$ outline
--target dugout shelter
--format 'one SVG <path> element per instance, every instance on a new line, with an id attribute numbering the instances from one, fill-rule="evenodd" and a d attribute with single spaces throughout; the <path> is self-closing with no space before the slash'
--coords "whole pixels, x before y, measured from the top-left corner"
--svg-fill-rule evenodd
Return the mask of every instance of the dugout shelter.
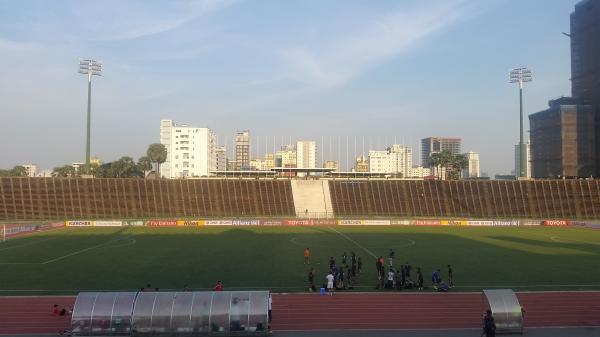
<path id="1" fill-rule="evenodd" d="M 70 333 L 74 336 L 264 336 L 268 335 L 268 311 L 269 291 L 189 292 L 83 292 L 78 295 L 73 310 Z"/>
<path id="2" fill-rule="evenodd" d="M 496 333 L 523 333 L 523 313 L 522 308 L 514 291 L 510 289 L 495 289 L 493 290 L 483 290 L 483 293 L 491 311 L 496 325 Z"/>

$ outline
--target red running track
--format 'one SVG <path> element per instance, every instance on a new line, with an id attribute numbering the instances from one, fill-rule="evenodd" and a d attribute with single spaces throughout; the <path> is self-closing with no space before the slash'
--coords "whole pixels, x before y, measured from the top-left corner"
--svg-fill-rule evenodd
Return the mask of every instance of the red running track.
<path id="1" fill-rule="evenodd" d="M 273 330 L 350 330 L 363 329 L 367 330 L 388 329 L 456 329 L 479 328 L 483 307 L 483 296 L 479 293 L 340 293 L 333 296 L 320 296 L 316 294 L 273 294 Z M 600 326 L 600 292 L 532 292 L 530 293 L 518 293 L 518 297 L 526 312 L 525 327 L 588 326 Z M 0 334 L 17 334 L 56 333 L 69 327 L 69 317 L 55 317 L 51 315 L 52 304 L 57 304 L 61 307 L 72 307 L 75 297 L 0 297 Z"/>

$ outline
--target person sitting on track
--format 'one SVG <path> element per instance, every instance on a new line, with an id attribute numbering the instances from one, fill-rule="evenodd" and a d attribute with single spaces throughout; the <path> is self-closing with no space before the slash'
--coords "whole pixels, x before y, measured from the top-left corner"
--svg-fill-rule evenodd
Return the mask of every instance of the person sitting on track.
<path id="1" fill-rule="evenodd" d="M 433 287 L 439 292 L 447 292 L 449 291 L 449 287 L 444 281 L 440 281 L 439 285 L 437 287 Z"/>
<path id="2" fill-rule="evenodd" d="M 54 304 L 53 306 L 52 313 L 53 316 L 59 316 L 60 312 L 59 307 L 58 309 L 58 304 Z"/>

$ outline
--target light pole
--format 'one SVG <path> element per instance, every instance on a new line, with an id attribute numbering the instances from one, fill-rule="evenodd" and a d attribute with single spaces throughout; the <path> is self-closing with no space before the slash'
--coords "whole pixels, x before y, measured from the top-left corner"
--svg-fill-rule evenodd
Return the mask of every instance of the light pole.
<path id="1" fill-rule="evenodd" d="M 91 80 L 93 75 L 101 76 L 102 70 L 102 63 L 91 59 L 86 59 L 84 60 L 80 60 L 79 65 L 79 73 L 84 74 L 88 76 L 88 93 L 87 116 L 87 127 L 86 150 L 86 166 L 89 166 L 90 162 L 90 140 L 91 118 Z"/>
<path id="2" fill-rule="evenodd" d="M 523 111 L 523 82 L 532 82 L 532 73 L 530 69 L 524 67 L 516 68 L 510 71 L 510 83 L 519 83 L 520 107 L 520 139 L 519 143 L 520 157 L 520 168 L 519 177 L 526 177 L 527 165 L 526 151 L 524 141 Z"/>

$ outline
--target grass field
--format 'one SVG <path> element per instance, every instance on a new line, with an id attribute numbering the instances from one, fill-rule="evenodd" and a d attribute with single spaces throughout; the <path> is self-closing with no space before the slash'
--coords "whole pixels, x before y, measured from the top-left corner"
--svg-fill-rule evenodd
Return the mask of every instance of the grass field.
<path id="1" fill-rule="evenodd" d="M 0 245 L 0 294 L 75 293 L 80 290 L 114 290 L 137 289 L 149 283 L 161 289 L 179 289 L 185 286 L 196 289 L 211 288 L 217 280 L 222 280 L 226 289 L 270 289 L 274 291 L 306 291 L 308 266 L 303 264 L 302 252 L 305 247 L 310 247 L 313 253 L 312 264 L 316 269 L 318 285 L 324 280 L 330 255 L 340 262 L 342 253 L 354 251 L 363 259 L 363 273 L 355 290 L 372 291 L 376 283 L 375 256 L 386 255 L 391 247 L 396 251 L 396 262 L 410 262 L 414 269 L 421 266 L 427 285 L 433 269 L 440 268 L 446 276 L 446 264 L 452 264 L 455 276 L 456 291 L 471 291 L 489 287 L 506 287 L 522 290 L 600 289 L 600 231 L 582 228 L 518 227 L 495 227 L 337 226 L 333 227 L 199 227 L 157 228 L 130 227 L 116 228 L 66 228 L 10 239 Z"/>

